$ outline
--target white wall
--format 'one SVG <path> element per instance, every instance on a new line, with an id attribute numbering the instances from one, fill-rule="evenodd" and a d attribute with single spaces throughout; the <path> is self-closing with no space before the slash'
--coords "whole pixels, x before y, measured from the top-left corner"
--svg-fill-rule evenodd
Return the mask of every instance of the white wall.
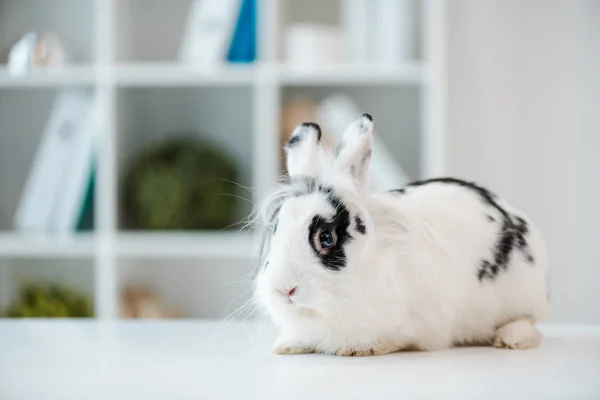
<path id="1" fill-rule="evenodd" d="M 533 217 L 547 238 L 551 260 L 549 283 L 553 321 L 588 323 L 600 323 L 600 263 L 597 255 L 600 245 L 600 206 L 600 158 L 595 157 L 600 149 L 600 0 L 450 0 L 448 8 L 449 151 L 449 168 L 451 173 L 480 181 L 502 194 Z"/>

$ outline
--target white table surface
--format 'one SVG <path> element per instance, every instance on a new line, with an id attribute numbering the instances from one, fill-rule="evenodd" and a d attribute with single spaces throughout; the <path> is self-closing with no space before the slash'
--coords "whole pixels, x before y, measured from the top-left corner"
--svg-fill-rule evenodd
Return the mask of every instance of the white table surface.
<path id="1" fill-rule="evenodd" d="M 546 338 L 539 350 L 513 351 L 490 348 L 465 348 L 426 353 L 409 352 L 368 358 L 346 358 L 322 355 L 277 356 L 270 353 L 270 345 L 275 333 L 265 325 L 182 321 L 129 322 L 113 323 L 48 321 L 0 321 L 0 400 L 87 399 L 345 399 L 477 398 L 536 399 L 600 399 L 600 334 L 596 331 L 558 333 Z"/>

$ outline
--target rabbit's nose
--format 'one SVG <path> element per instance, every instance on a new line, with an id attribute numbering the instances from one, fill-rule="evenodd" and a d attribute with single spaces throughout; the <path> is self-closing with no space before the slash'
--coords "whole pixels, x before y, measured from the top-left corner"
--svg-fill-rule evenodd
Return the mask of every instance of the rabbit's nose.
<path id="1" fill-rule="evenodd" d="M 295 286 L 293 287 L 280 287 L 278 290 L 284 295 L 288 297 L 291 297 L 295 292 L 297 287 Z"/>

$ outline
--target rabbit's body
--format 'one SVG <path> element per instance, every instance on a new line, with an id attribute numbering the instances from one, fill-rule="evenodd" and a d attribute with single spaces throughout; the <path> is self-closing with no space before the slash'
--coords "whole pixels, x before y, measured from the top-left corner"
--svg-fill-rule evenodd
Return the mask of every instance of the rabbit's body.
<path id="1" fill-rule="evenodd" d="M 524 215 L 482 187 L 459 180 L 445 179 L 417 182 L 397 191 L 375 194 L 356 184 L 356 177 L 364 176 L 361 163 L 366 161 L 362 154 L 368 153 L 370 138 L 358 137 L 366 143 L 352 143 L 352 136 L 349 145 L 321 170 L 304 174 L 277 193 L 274 210 L 268 214 L 276 232 L 270 239 L 264 266 L 257 279 L 256 296 L 283 331 L 274 347 L 277 353 L 321 352 L 344 355 L 382 354 L 404 349 L 432 350 L 460 344 L 492 344 L 514 348 L 536 347 L 540 337 L 533 323 L 546 315 L 546 251 L 539 233 Z M 314 168 L 322 154 L 317 141 L 305 145 L 305 153 L 301 154 L 307 168 Z M 339 165 L 344 158 L 343 151 L 351 151 L 349 169 Z M 347 180 L 349 171 L 357 175 Z M 335 244 L 328 247 L 332 234 Z M 294 172 L 293 158 L 289 168 Z"/>

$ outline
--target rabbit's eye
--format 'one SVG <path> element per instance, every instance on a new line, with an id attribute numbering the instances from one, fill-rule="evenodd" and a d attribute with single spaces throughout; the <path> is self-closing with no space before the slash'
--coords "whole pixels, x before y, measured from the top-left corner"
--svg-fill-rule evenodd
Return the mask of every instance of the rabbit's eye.
<path id="1" fill-rule="evenodd" d="M 333 247 L 335 244 L 335 236 L 331 231 L 327 230 L 324 230 L 319 232 L 318 238 L 318 242 L 319 244 L 321 249 L 327 249 Z"/>

